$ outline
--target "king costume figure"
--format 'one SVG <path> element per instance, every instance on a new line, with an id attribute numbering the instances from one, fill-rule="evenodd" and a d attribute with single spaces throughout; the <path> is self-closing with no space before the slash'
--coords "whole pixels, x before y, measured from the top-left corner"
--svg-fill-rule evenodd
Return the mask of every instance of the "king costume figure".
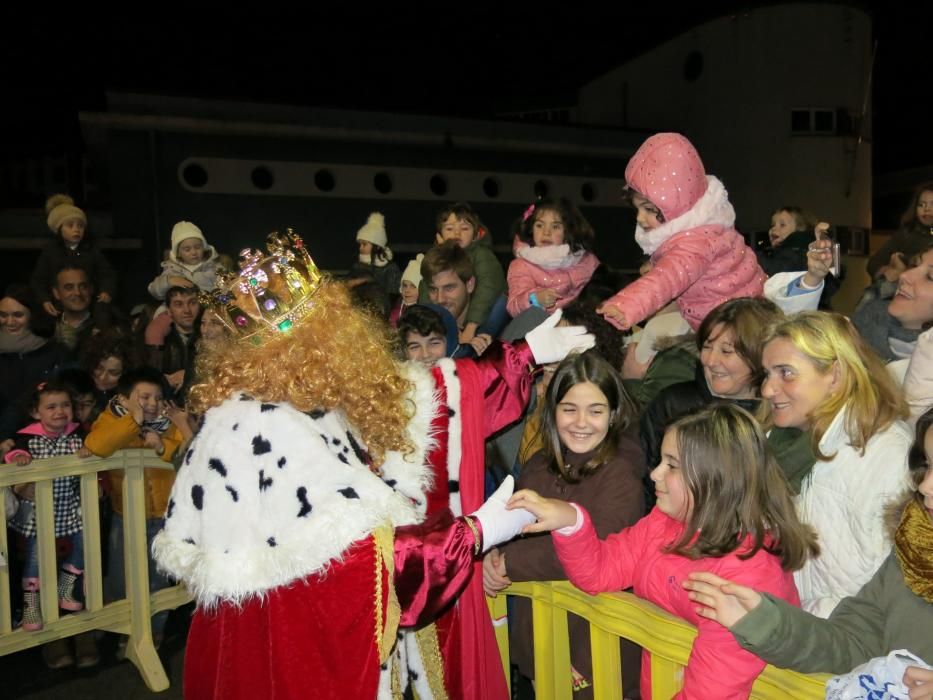
<path id="1" fill-rule="evenodd" d="M 182 460 L 165 517 L 165 525 L 152 547 L 160 568 L 185 584 L 198 602 L 185 651 L 184 692 L 188 699 L 398 698 L 410 684 L 421 698 L 507 699 L 508 693 L 482 591 L 481 552 L 515 536 L 533 517 L 525 511 L 505 511 L 511 478 L 483 505 L 484 439 L 521 416 L 531 389 L 533 366 L 591 347 L 594 339 L 580 328 L 541 327 L 515 346 L 500 343 L 480 361 L 444 361 L 432 370 L 394 359 L 386 326 L 352 305 L 346 287 L 320 274 L 298 237 L 291 232 L 269 235 L 266 254 L 248 249 L 241 254 L 240 272 L 225 279 L 206 301 L 237 339 L 232 345 L 208 350 L 198 360 L 199 383 L 191 389 L 189 409 L 203 414 L 203 423 Z"/>

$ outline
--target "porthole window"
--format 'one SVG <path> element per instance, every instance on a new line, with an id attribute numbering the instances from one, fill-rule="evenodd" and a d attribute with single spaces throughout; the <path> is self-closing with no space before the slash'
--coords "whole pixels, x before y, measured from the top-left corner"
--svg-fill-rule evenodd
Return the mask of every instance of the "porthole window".
<path id="1" fill-rule="evenodd" d="M 534 195 L 536 199 L 543 199 L 548 197 L 550 188 L 548 183 L 544 180 L 538 180 L 533 184 L 533 189 Z"/>
<path id="2" fill-rule="evenodd" d="M 586 182 L 581 187 L 580 193 L 581 197 L 584 201 L 589 203 L 594 201 L 597 196 L 597 192 L 596 188 L 592 183 Z"/>
<path id="3" fill-rule="evenodd" d="M 488 177 L 484 179 L 482 187 L 486 197 L 491 198 L 497 198 L 500 193 L 500 185 L 497 179 L 493 177 Z"/>
<path id="4" fill-rule="evenodd" d="M 446 178 L 442 175 L 436 174 L 430 178 L 429 185 L 431 192 L 435 195 L 439 197 L 445 196 L 447 194 L 448 186 Z"/>
<path id="5" fill-rule="evenodd" d="M 258 189 L 264 191 L 271 189 L 275 181 L 274 175 L 270 169 L 264 166 L 258 166 L 252 170 L 251 175 L 252 184 Z"/>
<path id="6" fill-rule="evenodd" d="M 336 185 L 335 177 L 331 171 L 327 169 L 320 169 L 315 173 L 314 182 L 317 189 L 323 192 L 329 192 L 333 191 Z"/>
<path id="7" fill-rule="evenodd" d="M 384 195 L 391 193 L 393 186 L 392 180 L 389 174 L 385 172 L 379 172 L 374 175 L 373 180 L 373 185 L 377 192 Z"/>
<path id="8" fill-rule="evenodd" d="M 208 174 L 204 167 L 196 163 L 192 163 L 183 168 L 182 177 L 184 181 L 189 187 L 196 188 L 202 188 L 208 183 Z"/>

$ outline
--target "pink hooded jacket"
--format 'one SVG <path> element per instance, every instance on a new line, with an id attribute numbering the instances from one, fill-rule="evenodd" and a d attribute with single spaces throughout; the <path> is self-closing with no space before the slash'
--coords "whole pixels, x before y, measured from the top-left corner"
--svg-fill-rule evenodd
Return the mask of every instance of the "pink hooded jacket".
<path id="1" fill-rule="evenodd" d="M 507 309 L 513 318 L 530 307 L 529 295 L 545 289 L 552 289 L 558 297 L 555 307 L 548 309 L 563 308 L 573 301 L 589 281 L 600 262 L 593 253 L 586 251 L 571 253 L 568 245 L 539 247 L 529 245 L 516 238 L 513 248 L 516 257 L 510 264 L 507 275 L 508 296 Z"/>
<path id="2" fill-rule="evenodd" d="M 759 266 L 754 253 L 734 228 L 735 214 L 723 184 L 715 177 L 706 175 L 702 161 L 692 144 L 680 134 L 661 133 L 651 137 L 640 147 L 627 166 L 625 176 L 629 187 L 652 202 L 663 214 L 666 223 L 649 231 L 636 226 L 636 240 L 646 254 L 650 255 L 654 268 L 607 301 L 624 313 L 627 327 L 641 322 L 675 299 L 685 320 L 696 330 L 705 317 L 713 308 L 733 298 L 762 296 L 766 276 Z"/>
<path id="3" fill-rule="evenodd" d="M 779 557 L 760 550 L 747 560 L 738 559 L 742 549 L 721 557 L 709 557 L 696 560 L 666 552 L 665 548 L 682 535 L 684 525 L 656 508 L 634 525 L 599 541 L 588 513 L 580 507 L 583 517 L 582 526 L 571 535 L 551 534 L 556 551 L 571 583 L 589 594 L 618 591 L 631 587 L 635 594 L 696 626 L 698 630 L 684 674 L 684 687 L 674 700 L 744 700 L 748 698 L 754 681 L 765 667 L 765 662 L 741 647 L 728 629 L 716 622 L 696 615 L 696 606 L 682 585 L 692 571 L 708 571 L 724 578 L 774 595 L 799 607 L 800 603 L 792 574 L 782 570 Z M 642 656 L 641 681 L 643 700 L 651 700 L 650 657 L 645 651 Z"/>

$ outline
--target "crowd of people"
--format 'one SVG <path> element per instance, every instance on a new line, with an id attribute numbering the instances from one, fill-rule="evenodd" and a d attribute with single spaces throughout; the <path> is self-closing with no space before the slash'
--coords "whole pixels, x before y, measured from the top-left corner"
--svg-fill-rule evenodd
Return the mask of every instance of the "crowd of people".
<path id="1" fill-rule="evenodd" d="M 242 251 L 237 266 L 190 221 L 175 223 L 164 263 L 148 287 L 152 302 L 123 310 L 118 276 L 88 234 L 86 214 L 64 195 L 47 201 L 51 237 L 27 284 L 10 284 L 0 299 L 0 455 L 11 465 L 61 455 L 106 457 L 127 447 L 150 449 L 176 470 L 146 470 L 146 517 L 151 591 L 183 581 L 198 602 L 186 652 L 185 693 L 192 698 L 292 697 L 313 684 L 319 697 L 393 697 L 411 687 L 419 697 L 502 698 L 509 696 L 484 601 L 516 581 L 568 579 L 588 593 L 628 589 L 699 627 L 679 698 L 744 698 L 766 663 L 838 674 L 901 647 L 933 664 L 933 541 L 933 272 L 933 184 L 920 186 L 901 228 L 869 262 L 871 283 L 850 318 L 826 309 L 839 284 L 830 226 L 795 205 L 776 209 L 765 247 L 755 250 L 737 230 L 725 185 L 706 171 L 693 144 L 677 133 L 649 137 L 626 167 L 626 195 L 636 212 L 636 240 L 646 256 L 636 277 L 610 269 L 594 253 L 595 230 L 571 200 L 542 198 L 518 213 L 508 236 L 514 257 L 505 270 L 491 248 L 492 234 L 470 204 L 457 202 L 439 211 L 423 252 L 402 266 L 389 245 L 390 220 L 373 211 L 356 234 L 358 255 L 343 277 L 320 274 L 301 238 L 291 232 L 271 234 L 264 249 Z M 19 623 L 27 632 L 43 628 L 37 560 L 34 484 L 19 484 L 6 494 Z M 84 559 L 78 478 L 62 477 L 53 486 L 61 610 L 81 611 Z M 122 472 L 100 474 L 106 600 L 119 600 L 124 594 Z M 519 674 L 534 680 L 530 605 L 518 600 L 509 615 L 512 656 Z M 100 657 L 93 634 L 46 644 L 42 655 L 51 668 L 95 665 Z M 592 664 L 585 620 L 569 617 L 575 698 L 592 697 Z M 623 641 L 625 698 L 651 697 L 648 655 Z M 933 670 L 920 663 L 898 678 L 912 698 L 933 698 Z M 163 640 L 166 612 L 152 617 L 153 641 Z"/>

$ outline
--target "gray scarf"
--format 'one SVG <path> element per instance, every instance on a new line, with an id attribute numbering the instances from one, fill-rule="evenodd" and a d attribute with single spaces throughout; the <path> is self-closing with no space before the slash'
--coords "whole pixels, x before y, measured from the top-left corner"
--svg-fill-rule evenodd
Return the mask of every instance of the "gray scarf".
<path id="1" fill-rule="evenodd" d="M 31 352 L 42 347 L 48 342 L 48 339 L 36 335 L 29 331 L 25 331 L 18 334 L 12 334 L 0 332 L 0 354 L 23 354 Z"/>

